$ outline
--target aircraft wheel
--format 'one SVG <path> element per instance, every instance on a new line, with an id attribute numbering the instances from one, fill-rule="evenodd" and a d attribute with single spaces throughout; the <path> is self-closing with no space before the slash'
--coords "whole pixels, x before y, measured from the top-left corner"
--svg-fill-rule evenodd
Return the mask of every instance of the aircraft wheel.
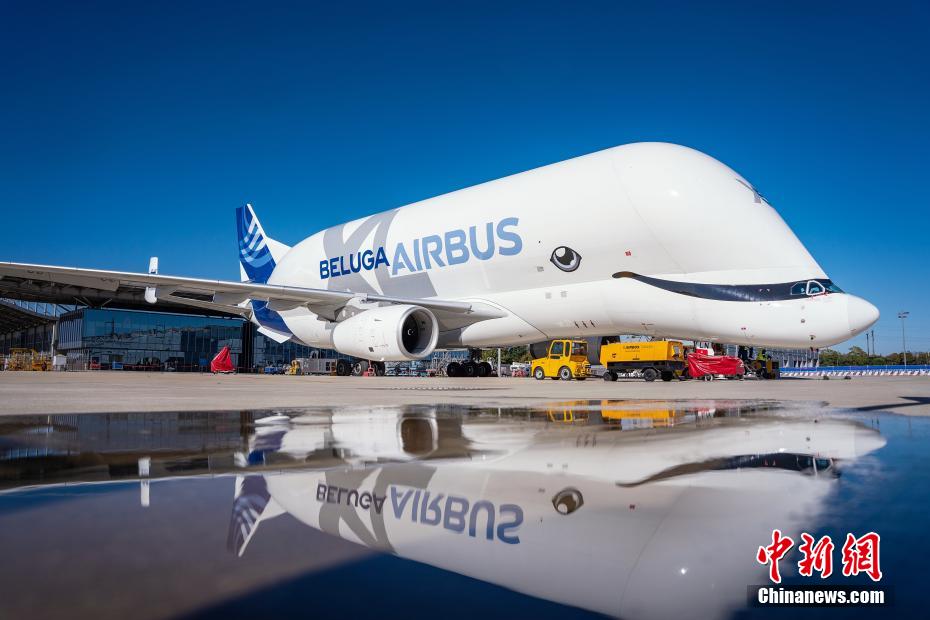
<path id="1" fill-rule="evenodd" d="M 384 376 L 386 373 L 386 366 L 384 362 L 374 362 L 375 376 Z"/>
<path id="2" fill-rule="evenodd" d="M 446 368 L 446 375 L 449 377 L 457 377 L 462 376 L 462 364 L 453 361 L 448 364 Z"/>
<path id="3" fill-rule="evenodd" d="M 536 380 L 544 380 L 545 378 L 545 374 L 542 368 L 538 367 L 533 371 L 533 375 Z"/>
<path id="4" fill-rule="evenodd" d="M 654 382 L 658 376 L 658 372 L 652 368 L 648 368 L 643 371 L 642 375 L 644 380 L 648 382 Z"/>
<path id="5" fill-rule="evenodd" d="M 605 372 L 603 376 L 603 380 L 609 382 L 613 382 L 617 380 L 617 375 L 612 371 L 609 370 Z"/>
<path id="6" fill-rule="evenodd" d="M 560 368 L 558 375 L 560 380 L 568 381 L 572 379 L 573 377 L 571 370 L 568 367 L 564 366 Z"/>
<path id="7" fill-rule="evenodd" d="M 339 359 L 336 363 L 336 376 L 348 376 L 351 372 L 351 367 L 348 361 L 343 359 Z"/>
<path id="8" fill-rule="evenodd" d="M 358 360 L 354 365 L 352 369 L 352 374 L 355 376 L 361 376 L 368 370 L 370 363 L 366 360 Z"/>
<path id="9" fill-rule="evenodd" d="M 462 364 L 463 372 L 464 376 L 471 377 L 475 377 L 477 374 L 477 366 L 473 361 L 468 361 Z"/>
<path id="10" fill-rule="evenodd" d="M 487 362 L 482 362 L 477 365 L 477 377 L 487 377 L 491 375 L 492 369 L 491 365 Z"/>

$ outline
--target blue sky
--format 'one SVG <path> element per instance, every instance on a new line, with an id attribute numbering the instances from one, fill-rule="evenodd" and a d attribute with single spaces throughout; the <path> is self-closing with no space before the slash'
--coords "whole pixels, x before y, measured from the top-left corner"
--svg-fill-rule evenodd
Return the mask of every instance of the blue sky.
<path id="1" fill-rule="evenodd" d="M 901 349 L 897 310 L 910 310 L 908 348 L 930 349 L 927 189 L 930 157 L 930 7 L 926 2 L 812 3 L 471 2 L 467 3 L 72 3 L 5 2 L 0 35 L 0 185 L 5 229 L 2 259 L 144 271 L 149 255 L 159 255 L 163 273 L 237 279 L 234 209 L 251 200 L 270 235 L 291 244 L 328 225 L 603 148 L 643 140 L 671 141 L 697 148 L 736 168 L 765 194 L 839 286 L 873 301 L 883 313 L 875 334 L 880 353 Z"/>

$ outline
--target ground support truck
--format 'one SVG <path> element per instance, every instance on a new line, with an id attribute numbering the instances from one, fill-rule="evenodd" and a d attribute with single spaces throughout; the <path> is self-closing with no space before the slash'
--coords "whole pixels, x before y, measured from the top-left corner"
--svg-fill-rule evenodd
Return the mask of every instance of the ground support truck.
<path id="1" fill-rule="evenodd" d="M 647 342 L 618 342 L 601 345 L 600 362 L 606 369 L 603 375 L 604 381 L 616 381 L 620 373 L 639 372 L 644 380 L 650 382 L 660 378 L 664 381 L 670 381 L 677 378 L 681 379 L 686 366 L 684 348 L 681 342 L 664 340 Z"/>

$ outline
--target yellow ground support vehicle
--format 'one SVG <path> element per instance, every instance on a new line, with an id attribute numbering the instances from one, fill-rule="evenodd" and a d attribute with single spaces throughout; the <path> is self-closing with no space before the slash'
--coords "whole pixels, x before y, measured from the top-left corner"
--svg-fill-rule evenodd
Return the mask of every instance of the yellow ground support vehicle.
<path id="1" fill-rule="evenodd" d="M 52 365 L 49 357 L 32 349 L 18 348 L 11 348 L 10 353 L 6 361 L 6 370 L 31 371 L 44 371 L 51 370 Z"/>
<path id="2" fill-rule="evenodd" d="M 587 358 L 587 342 L 582 340 L 554 340 L 550 344 L 546 357 L 534 359 L 531 364 L 533 376 L 538 380 L 546 378 L 569 380 L 574 379 L 583 380 L 590 376 L 590 364 Z"/>
<path id="3" fill-rule="evenodd" d="M 676 377 L 680 377 L 686 366 L 683 343 L 676 341 L 653 341 L 651 342 L 616 342 L 602 345 L 600 353 L 600 363 L 607 368 L 603 376 L 605 381 L 616 381 L 618 373 L 640 371 L 644 380 L 651 382 L 660 377 L 664 381 L 670 381 Z"/>
<path id="4" fill-rule="evenodd" d="M 757 359 L 746 362 L 747 367 L 760 379 L 776 379 L 780 378 L 780 366 L 778 361 L 769 359 Z"/>
<path id="5" fill-rule="evenodd" d="M 567 425 L 589 425 L 606 424 L 628 429 L 671 427 L 684 424 L 695 424 L 705 419 L 714 417 L 715 411 L 714 407 L 703 407 L 691 405 L 683 405 L 679 407 L 656 407 L 649 401 L 621 400 L 578 400 L 553 403 L 547 406 L 547 419 L 552 422 Z"/>

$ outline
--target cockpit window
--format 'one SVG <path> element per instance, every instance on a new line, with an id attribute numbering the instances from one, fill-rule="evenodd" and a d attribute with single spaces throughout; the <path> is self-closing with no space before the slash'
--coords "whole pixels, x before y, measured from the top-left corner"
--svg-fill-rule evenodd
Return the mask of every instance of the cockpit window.
<path id="1" fill-rule="evenodd" d="M 791 295 L 806 295 L 807 282 L 800 282 L 793 285 L 790 292 Z"/>
<path id="2" fill-rule="evenodd" d="M 822 282 L 828 292 L 835 293 L 843 293 L 844 291 L 830 280 L 827 280 Z"/>
<path id="3" fill-rule="evenodd" d="M 807 294 L 812 295 L 819 294 L 824 292 L 824 287 L 819 282 L 813 281 L 808 281 L 808 287 Z"/>

